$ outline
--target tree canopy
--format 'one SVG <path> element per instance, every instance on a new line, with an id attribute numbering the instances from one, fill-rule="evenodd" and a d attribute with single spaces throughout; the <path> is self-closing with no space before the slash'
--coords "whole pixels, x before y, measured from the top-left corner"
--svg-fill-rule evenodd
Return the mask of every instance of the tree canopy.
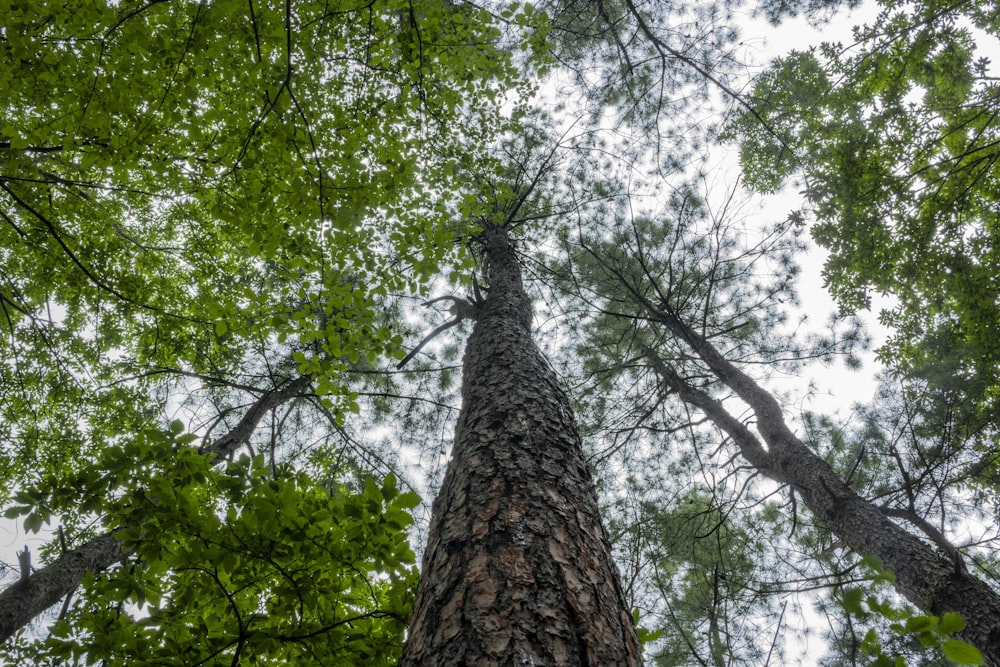
<path id="1" fill-rule="evenodd" d="M 243 653 L 258 660 L 347 653 L 346 662 L 385 661 L 399 643 L 411 593 L 413 553 L 401 545 L 415 496 L 398 493 L 383 469 L 363 469 L 348 450 L 321 447 L 359 404 L 345 372 L 365 370 L 380 356 L 401 354 L 401 330 L 392 318 L 391 294 L 418 290 L 455 255 L 461 207 L 439 195 L 463 190 L 461 168 L 512 116 L 499 99 L 519 81 L 500 23 L 486 11 L 449 4 L 288 2 L 280 6 L 238 2 L 8 3 L 3 8 L 2 243 L 4 502 L 31 532 L 60 521 L 60 538 L 34 557 L 48 560 L 109 530 L 136 561 L 105 579 L 84 577 L 84 599 L 51 636 L 53 656 L 71 653 L 86 661 L 168 653 L 185 665 L 198 655 L 221 664 Z M 76 637 L 101 634 L 108 643 L 75 652 Z M 354 552 L 328 546 L 340 530 Z M 114 551 L 103 553 L 102 569 L 122 559 Z M 531 16 L 511 11 L 507 17 L 529 26 Z M 248 445 L 250 458 L 232 457 Z"/>
<path id="2" fill-rule="evenodd" d="M 1000 34 L 1000 14 L 990 2 L 881 2 L 877 20 L 855 29 L 855 42 L 784 54 L 751 79 L 741 58 L 740 25 L 753 10 L 777 26 L 799 12 L 827 18 L 855 3 L 585 1 L 469 3 L 450 0 L 286 0 L 0 1 L 0 435 L 0 504 L 21 532 L 0 600 L 2 659 L 43 664 L 396 664 L 413 608 L 427 505 L 438 485 L 458 407 L 456 355 L 467 327 L 456 312 L 417 348 L 432 313 L 414 305 L 441 292 L 479 304 L 496 274 L 481 239 L 502 227 L 534 303 L 532 324 L 553 369 L 574 409 L 614 550 L 648 662 L 665 665 L 785 664 L 801 657 L 785 631 L 821 613 L 828 627 L 787 632 L 789 637 L 825 636 L 827 664 L 975 664 L 1000 660 L 988 628 L 999 626 L 996 529 L 1000 371 L 996 78 L 981 46 Z M 889 332 L 880 391 L 845 417 L 798 410 L 803 394 L 777 392 L 781 376 L 807 378 L 832 362 L 858 367 L 868 340 L 858 319 L 877 293 L 896 299 L 879 317 Z M 816 327 L 797 290 L 809 237 L 830 253 L 823 275 L 842 312 Z M 786 189 L 800 178 L 806 205 L 780 221 L 741 211 L 739 202 Z M 721 141 L 739 145 L 742 183 L 719 191 L 705 172 Z M 852 533 L 861 515 L 877 519 L 877 537 Z"/>
<path id="3" fill-rule="evenodd" d="M 742 156 L 750 184 L 768 191 L 801 174 L 818 244 L 831 251 L 824 270 L 827 286 L 846 312 L 868 307 L 873 293 L 892 296 L 896 303 L 881 314 L 894 335 L 883 351 L 884 357 L 942 388 L 965 393 L 968 401 L 996 417 L 997 369 L 1000 365 L 997 242 L 997 85 L 987 46 L 1000 32 L 996 9 L 981 3 L 885 3 L 871 24 L 855 28 L 853 44 L 827 43 L 779 58 L 756 84 L 748 100 L 758 115 L 744 114 L 733 129 L 742 139 Z"/>

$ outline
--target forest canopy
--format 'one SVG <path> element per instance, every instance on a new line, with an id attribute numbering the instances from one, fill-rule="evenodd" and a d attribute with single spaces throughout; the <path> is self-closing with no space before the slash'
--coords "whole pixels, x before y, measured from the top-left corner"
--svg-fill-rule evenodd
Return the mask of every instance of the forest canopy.
<path id="1" fill-rule="evenodd" d="M 650 665 L 813 664 L 1000 664 L 997 496 L 1000 474 L 1000 212 L 997 188 L 999 76 L 988 55 L 1000 35 L 1000 11 L 991 2 L 880 2 L 858 18 L 853 2 L 761 3 L 629 0 L 470 3 L 452 0 L 120 0 L 0 0 L 0 501 L 10 529 L 0 602 L 0 661 L 16 664 L 382 665 L 400 660 L 421 577 L 418 554 L 433 553 L 432 502 L 443 481 L 457 418 L 476 391 L 461 388 L 465 338 L 512 292 L 547 365 L 518 384 L 558 382 L 560 424 L 582 437 L 583 483 L 591 478 L 619 575 L 593 584 L 622 598 Z M 825 42 L 757 64 L 743 42 L 750 22 L 774 36 L 802 19 L 858 22 L 849 44 Z M 811 412 L 811 384 L 842 363 L 879 382 L 872 396 L 847 389 L 838 413 Z M 799 287 L 819 247 L 825 255 L 822 279 L 839 312 L 818 312 Z M 889 334 L 873 360 L 863 322 L 874 316 Z M 741 177 L 725 183 L 717 155 L 739 152 Z M 776 218 L 760 205 L 777 193 L 794 211 Z"/>

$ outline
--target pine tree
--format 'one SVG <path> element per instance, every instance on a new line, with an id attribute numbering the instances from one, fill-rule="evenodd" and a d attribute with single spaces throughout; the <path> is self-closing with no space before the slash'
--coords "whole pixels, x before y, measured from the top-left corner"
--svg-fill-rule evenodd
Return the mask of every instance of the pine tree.
<path id="1" fill-rule="evenodd" d="M 474 304 L 476 323 L 468 342 L 463 363 L 462 409 L 457 425 L 452 459 L 435 507 L 414 614 L 401 665 L 513 665 L 517 664 L 640 665 L 640 650 L 605 530 L 601 523 L 593 481 L 585 463 L 572 411 L 553 371 L 531 339 L 532 307 L 522 283 L 516 252 L 506 228 L 488 223 L 479 235 L 489 292 L 483 302 Z"/>

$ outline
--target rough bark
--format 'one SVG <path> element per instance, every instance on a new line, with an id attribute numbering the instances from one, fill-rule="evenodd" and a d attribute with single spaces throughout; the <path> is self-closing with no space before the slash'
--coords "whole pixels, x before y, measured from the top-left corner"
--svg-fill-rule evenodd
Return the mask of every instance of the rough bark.
<path id="1" fill-rule="evenodd" d="M 0 595 L 0 642 L 5 641 L 43 612 L 74 591 L 88 572 L 98 573 L 122 561 L 130 555 L 121 545 L 111 531 L 82 544 L 4 590 Z M 302 376 L 278 389 L 268 391 L 258 399 L 234 428 L 217 440 L 201 448 L 203 453 L 216 455 L 216 460 L 224 459 L 246 443 L 265 414 L 285 402 L 301 394 L 312 382 L 307 376 Z"/>
<path id="2" fill-rule="evenodd" d="M 10 586 L 0 597 L 0 641 L 5 641 L 35 617 L 59 601 L 64 595 L 75 590 L 87 573 L 102 570 L 124 559 L 127 554 L 122 550 L 120 542 L 109 533 L 100 536 L 64 554 L 47 566 L 37 571 L 29 577 Z"/>
<path id="3" fill-rule="evenodd" d="M 957 611 L 968 624 L 960 637 L 983 651 L 986 665 L 1000 667 L 1000 595 L 986 583 L 969 573 L 954 547 L 949 553 L 925 541 L 892 521 L 889 513 L 855 493 L 837 473 L 794 434 L 785 421 L 780 406 L 773 396 L 729 361 L 707 340 L 671 314 L 659 312 L 656 318 L 689 345 L 715 375 L 751 407 L 756 417 L 756 429 L 767 446 L 766 450 L 751 431 L 728 413 L 722 405 L 703 392 L 688 385 L 647 348 L 646 352 L 665 381 L 687 402 L 699 408 L 734 440 L 744 457 L 762 473 L 780 482 L 791 485 L 809 509 L 842 541 L 861 556 L 877 558 L 886 569 L 894 573 L 896 590 L 923 612 L 936 615 Z"/>
<path id="4" fill-rule="evenodd" d="M 531 305 L 523 287 L 515 254 L 503 228 L 489 227 L 482 233 L 490 292 L 478 309 L 476 323 L 465 353 L 461 408 L 451 460 L 434 511 L 414 613 L 400 666 L 446 666 L 556 665 L 621 666 L 640 665 L 640 651 L 606 533 L 601 523 L 593 482 L 582 455 L 581 442 L 567 398 L 531 337 Z"/>

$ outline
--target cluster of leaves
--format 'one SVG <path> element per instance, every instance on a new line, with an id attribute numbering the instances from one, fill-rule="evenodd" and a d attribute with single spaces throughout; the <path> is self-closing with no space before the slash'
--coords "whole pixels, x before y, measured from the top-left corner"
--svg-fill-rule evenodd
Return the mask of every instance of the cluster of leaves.
<path id="1" fill-rule="evenodd" d="M 418 574 L 407 538 L 411 509 L 420 502 L 416 493 L 400 491 L 392 474 L 378 484 L 369 476 L 357 490 L 266 463 L 263 455 L 244 456 L 224 466 L 215 466 L 188 444 L 192 439 L 177 422 L 171 432 L 148 433 L 143 443 L 107 451 L 120 465 L 109 467 L 123 495 L 108 503 L 115 535 L 131 555 L 128 562 L 97 576 L 89 575 L 73 609 L 55 624 L 48 638 L 7 648 L 7 656 L 17 662 L 20 655 L 57 664 L 231 664 L 244 658 L 258 664 L 303 663 L 359 665 L 391 664 L 401 646 Z"/>
<path id="2" fill-rule="evenodd" d="M 975 647 L 952 636 L 965 629 L 965 621 L 960 614 L 947 613 L 940 617 L 918 613 L 908 606 L 899 606 L 890 600 L 860 587 L 850 587 L 842 591 L 840 598 L 843 607 L 850 617 L 865 624 L 874 620 L 887 621 L 891 631 L 906 641 L 911 640 L 922 648 L 939 651 L 949 662 L 960 665 L 982 665 L 984 661 L 982 653 Z M 865 657 L 870 658 L 872 667 L 904 667 L 909 663 L 904 655 L 890 654 L 882 636 L 873 628 L 869 628 L 858 643 L 858 648 Z M 884 583 L 891 584 L 894 580 L 894 574 L 883 569 L 877 562 L 869 560 L 863 566 L 873 572 L 867 590 Z"/>
<path id="3" fill-rule="evenodd" d="M 879 18 L 855 31 L 855 45 L 827 44 L 777 59 L 755 85 L 750 101 L 756 113 L 744 113 L 731 129 L 731 136 L 739 136 L 747 181 L 759 190 L 772 191 L 800 172 L 815 221 L 813 236 L 830 254 L 824 273 L 831 292 L 846 311 L 868 307 L 873 293 L 891 295 L 899 304 L 881 314 L 894 336 L 882 351 L 884 361 L 950 389 L 961 388 L 972 404 L 993 415 L 1000 404 L 1000 344 L 996 332 L 1000 323 L 1000 255 L 995 203 L 1000 196 L 997 108 L 1000 93 L 988 59 L 980 55 L 976 34 L 995 39 L 1000 33 L 1000 22 L 992 2 L 883 2 Z"/>
<path id="4" fill-rule="evenodd" d="M 243 368 L 256 350 L 272 369 L 298 348 L 297 364 L 310 373 L 338 411 L 353 401 L 338 375 L 351 363 L 397 352 L 403 340 L 385 315 L 390 294 L 403 290 L 419 291 L 437 268 L 456 256 L 454 207 L 438 193 L 464 189 L 460 166 L 509 121 L 500 96 L 520 83 L 496 20 L 488 12 L 437 0 L 337 4 L 302 0 L 275 6 L 226 0 L 219 2 L 0 2 L 5 19 L 0 47 L 0 82 L 6 94 L 0 112 L 0 195 L 5 211 L 0 230 L 0 319 L 4 327 L 0 373 L 6 482 L 99 450 L 109 437 L 95 423 L 131 425 L 161 411 L 145 374 L 169 368 L 222 378 Z"/>

